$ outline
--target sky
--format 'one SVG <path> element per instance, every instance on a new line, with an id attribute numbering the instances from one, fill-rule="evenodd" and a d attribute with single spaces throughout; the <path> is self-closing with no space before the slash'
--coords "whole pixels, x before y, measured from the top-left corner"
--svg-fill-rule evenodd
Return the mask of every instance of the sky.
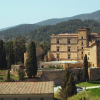
<path id="1" fill-rule="evenodd" d="M 0 29 L 9 27 L 22 24 L 34 24 L 41 21 L 53 18 L 59 18 L 70 17 L 80 14 L 90 13 L 94 12 L 98 10 L 100 10 L 100 0 L 0 0 Z"/>

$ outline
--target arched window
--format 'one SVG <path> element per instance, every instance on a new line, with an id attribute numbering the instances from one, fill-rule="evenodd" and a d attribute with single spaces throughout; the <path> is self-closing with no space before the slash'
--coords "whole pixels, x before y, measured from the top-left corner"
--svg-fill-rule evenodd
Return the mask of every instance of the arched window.
<path id="1" fill-rule="evenodd" d="M 82 53 L 83 55 L 83 50 Z"/>
<path id="2" fill-rule="evenodd" d="M 19 100 L 16 98 L 14 98 L 14 100 Z"/>
<path id="3" fill-rule="evenodd" d="M 44 100 L 44 98 L 42 98 L 39 100 Z"/>
<path id="4" fill-rule="evenodd" d="M 68 54 L 68 59 L 70 59 L 70 54 Z"/>
<path id="5" fill-rule="evenodd" d="M 82 48 L 83 50 L 83 47 Z"/>
<path id="6" fill-rule="evenodd" d="M 70 47 L 68 47 L 68 52 L 70 52 Z"/>
<path id="7" fill-rule="evenodd" d="M 31 98 L 29 98 L 26 100 L 31 100 Z"/>

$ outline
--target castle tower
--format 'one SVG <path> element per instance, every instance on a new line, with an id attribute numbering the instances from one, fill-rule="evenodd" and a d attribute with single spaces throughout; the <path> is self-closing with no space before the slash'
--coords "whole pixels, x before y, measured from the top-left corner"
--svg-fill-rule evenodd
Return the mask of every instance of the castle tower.
<path id="1" fill-rule="evenodd" d="M 84 52 L 84 49 L 89 46 L 89 40 L 90 32 L 90 28 L 79 28 L 78 31 L 78 58 L 79 60 L 83 60 L 84 54 L 83 56 Z"/>

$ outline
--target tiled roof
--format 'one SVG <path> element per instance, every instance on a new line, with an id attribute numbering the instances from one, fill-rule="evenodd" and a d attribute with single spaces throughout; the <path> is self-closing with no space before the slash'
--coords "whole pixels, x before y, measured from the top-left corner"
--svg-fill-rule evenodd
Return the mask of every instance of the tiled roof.
<path id="1" fill-rule="evenodd" d="M 92 33 L 89 35 L 98 35 L 98 33 Z"/>
<path id="2" fill-rule="evenodd" d="M 50 82 L 0 82 L 0 94 L 37 94 L 44 93 L 42 94 L 47 93 L 54 93 L 54 85 L 53 81 L 48 81 Z"/>
<path id="3" fill-rule="evenodd" d="M 79 35 L 75 33 L 66 33 L 64 34 L 55 34 L 58 35 Z"/>

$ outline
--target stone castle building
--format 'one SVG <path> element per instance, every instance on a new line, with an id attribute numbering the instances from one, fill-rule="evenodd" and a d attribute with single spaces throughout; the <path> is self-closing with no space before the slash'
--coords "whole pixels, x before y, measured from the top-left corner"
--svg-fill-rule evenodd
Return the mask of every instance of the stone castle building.
<path id="1" fill-rule="evenodd" d="M 90 62 L 90 66 L 93 67 L 100 67 L 100 35 L 99 35 L 96 33 L 90 33 L 90 28 L 79 28 L 77 34 L 73 33 L 75 34 L 68 33 L 62 34 L 52 34 L 50 38 L 51 38 L 51 50 L 52 51 L 48 52 L 48 61 L 58 60 L 59 61 L 71 61 L 69 60 L 83 61 L 85 54 L 87 54 L 88 62 Z"/>

